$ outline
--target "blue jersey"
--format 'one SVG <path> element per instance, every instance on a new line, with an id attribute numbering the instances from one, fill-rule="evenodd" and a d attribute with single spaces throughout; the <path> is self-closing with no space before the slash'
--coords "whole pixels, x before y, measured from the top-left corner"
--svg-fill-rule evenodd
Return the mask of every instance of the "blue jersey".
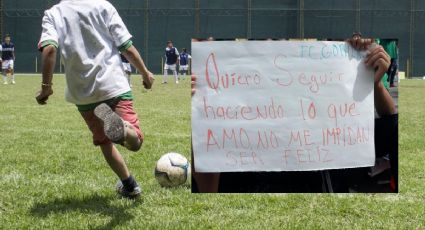
<path id="1" fill-rule="evenodd" d="M 177 61 L 179 54 L 176 48 L 174 47 L 171 48 L 167 47 L 166 50 L 165 54 L 166 60 L 166 64 L 169 65 L 173 65 L 177 63 Z"/>
<path id="2" fill-rule="evenodd" d="M 1 44 L 2 48 L 2 59 L 5 60 L 14 60 L 14 51 L 15 47 L 13 43 L 6 44 L 5 42 Z"/>
<path id="3" fill-rule="evenodd" d="M 190 54 L 189 54 L 185 52 L 184 52 L 180 54 L 180 64 L 181 66 L 185 66 L 189 64 L 189 59 L 191 58 Z"/>

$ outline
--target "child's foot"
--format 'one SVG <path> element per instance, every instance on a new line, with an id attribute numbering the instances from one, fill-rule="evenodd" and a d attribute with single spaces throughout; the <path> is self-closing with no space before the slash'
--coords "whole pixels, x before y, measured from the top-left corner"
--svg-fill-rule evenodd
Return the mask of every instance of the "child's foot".
<path id="1" fill-rule="evenodd" d="M 9 83 L 6 81 L 5 80 L 3 84 L 6 85 Z"/>
<path id="2" fill-rule="evenodd" d="M 177 79 L 176 84 L 179 84 L 179 81 Z"/>
<path id="3" fill-rule="evenodd" d="M 102 103 L 95 108 L 94 113 L 99 119 L 103 121 L 104 125 L 104 131 L 106 136 L 114 143 L 121 144 L 124 142 L 125 138 L 125 128 L 123 120 L 106 104 Z"/>
<path id="4" fill-rule="evenodd" d="M 140 197 L 141 193 L 141 189 L 136 182 L 136 186 L 132 188 L 126 188 L 121 181 L 118 181 L 117 185 L 116 186 L 116 190 L 119 195 L 124 198 L 131 199 L 136 199 Z"/>
<path id="5" fill-rule="evenodd" d="M 163 82 L 162 83 L 162 84 L 166 84 L 169 83 L 165 81 Z"/>
<path id="6" fill-rule="evenodd" d="M 13 84 L 17 84 L 16 83 L 13 79 L 11 83 Z"/>
<path id="7" fill-rule="evenodd" d="M 125 135 L 125 139 L 124 143 L 121 144 L 128 149 L 128 150 L 136 152 L 141 148 L 142 142 L 134 128 L 128 121 L 124 121 Z"/>

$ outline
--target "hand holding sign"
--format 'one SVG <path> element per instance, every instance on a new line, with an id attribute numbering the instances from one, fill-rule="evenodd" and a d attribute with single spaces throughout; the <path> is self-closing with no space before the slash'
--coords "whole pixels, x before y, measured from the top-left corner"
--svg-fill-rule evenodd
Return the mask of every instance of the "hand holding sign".
<path id="1" fill-rule="evenodd" d="M 390 57 L 385 51 L 383 47 L 375 44 L 369 48 L 368 51 L 365 61 L 366 66 L 374 67 L 375 71 L 375 84 L 379 83 L 382 78 L 387 71 L 390 66 L 391 62 L 391 58 Z"/>
<path id="2" fill-rule="evenodd" d="M 360 51 L 368 50 L 365 61 L 365 65 L 374 67 L 375 71 L 375 84 L 378 83 L 387 71 L 390 66 L 391 62 L 391 58 L 386 52 L 383 47 L 375 43 L 374 43 L 373 39 L 369 38 L 361 38 L 361 35 L 356 34 L 351 38 L 346 41 L 354 48 Z"/>

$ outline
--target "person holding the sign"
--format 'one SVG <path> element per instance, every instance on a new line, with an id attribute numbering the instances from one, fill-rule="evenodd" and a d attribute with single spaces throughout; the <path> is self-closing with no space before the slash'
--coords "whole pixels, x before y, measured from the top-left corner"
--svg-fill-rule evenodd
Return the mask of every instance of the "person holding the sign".
<path id="1" fill-rule="evenodd" d="M 375 69 L 374 78 L 374 98 L 376 110 L 381 117 L 392 116 L 390 115 L 396 114 L 396 109 L 393 101 L 390 95 L 383 85 L 381 81 L 382 76 L 386 73 L 390 65 L 390 57 L 381 46 L 374 44 L 372 39 L 364 39 L 359 36 L 353 36 L 353 38 L 348 40 L 348 43 L 357 50 L 367 50 L 367 55 L 365 58 L 365 66 Z M 193 170 L 193 176 L 199 192 L 217 192 L 220 178 L 220 173 L 199 173 Z M 192 96 L 196 91 L 195 87 L 196 83 L 196 76 L 192 76 Z M 392 159 L 396 159 L 396 155 L 392 154 Z M 375 136 L 380 135 L 375 132 Z"/>
<path id="2" fill-rule="evenodd" d="M 391 187 L 393 191 L 398 191 L 398 116 L 396 107 L 392 98 L 388 91 L 383 84 L 382 79 L 385 75 L 391 66 L 391 56 L 386 52 L 382 46 L 374 45 L 373 40 L 371 39 L 362 39 L 360 34 L 354 34 L 352 39 L 348 40 L 350 44 L 357 49 L 366 51 L 367 47 L 373 46 L 372 50 L 369 47 L 369 55 L 371 58 L 366 59 L 366 65 L 373 67 L 375 69 L 374 90 L 375 107 L 380 118 L 375 119 L 375 151 L 377 155 L 381 153 L 388 153 L 390 157 L 391 171 L 392 176 L 391 181 Z"/>

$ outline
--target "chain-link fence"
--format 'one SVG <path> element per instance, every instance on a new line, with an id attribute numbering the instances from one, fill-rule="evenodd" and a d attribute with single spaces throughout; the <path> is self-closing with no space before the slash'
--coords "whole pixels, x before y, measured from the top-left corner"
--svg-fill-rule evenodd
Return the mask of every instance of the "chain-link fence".
<path id="1" fill-rule="evenodd" d="M 135 44 L 140 50 L 150 69 L 157 73 L 161 72 L 161 61 L 167 40 L 173 40 L 176 47 L 180 49 L 184 47 L 190 49 L 190 42 L 192 37 L 201 38 L 212 36 L 216 38 L 246 38 L 255 39 L 278 38 L 348 38 L 355 31 L 360 31 L 363 35 L 378 38 L 399 38 L 400 60 L 400 69 L 407 72 L 411 76 L 425 76 L 425 54 L 424 50 L 425 30 L 425 1 L 419 0 L 344 0 L 234 0 L 111 0 L 120 13 L 134 37 Z M 17 72 L 34 72 L 40 64 L 36 46 L 41 29 L 40 25 L 43 11 L 59 1 L 39 0 L 1 0 L 1 34 L 10 33 L 16 45 L 17 60 L 16 66 Z"/>

